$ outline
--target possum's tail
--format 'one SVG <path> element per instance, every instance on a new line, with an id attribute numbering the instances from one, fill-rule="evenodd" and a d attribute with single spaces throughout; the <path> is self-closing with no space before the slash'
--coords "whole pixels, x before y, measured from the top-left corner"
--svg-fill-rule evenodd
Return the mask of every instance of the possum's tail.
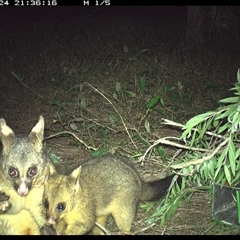
<path id="1" fill-rule="evenodd" d="M 144 201 L 154 201 L 159 199 L 163 197 L 166 193 L 171 183 L 173 178 L 175 175 L 173 174 L 162 179 L 151 182 L 142 182 L 142 191 L 141 200 Z M 180 177 L 178 177 L 177 182 L 180 183 Z"/>

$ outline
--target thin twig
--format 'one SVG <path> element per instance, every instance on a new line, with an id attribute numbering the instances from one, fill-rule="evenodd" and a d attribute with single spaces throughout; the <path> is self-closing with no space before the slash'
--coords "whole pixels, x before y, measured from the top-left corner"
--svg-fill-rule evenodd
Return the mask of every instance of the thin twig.
<path id="1" fill-rule="evenodd" d="M 143 232 L 149 229 L 150 228 L 151 228 L 157 224 L 155 223 L 153 223 L 143 228 L 132 233 L 132 235 L 137 235 L 135 234 Z"/>
<path id="2" fill-rule="evenodd" d="M 126 131 L 132 143 L 137 150 L 138 148 L 135 144 L 131 136 L 125 123 L 121 115 L 118 110 L 112 102 L 103 94 L 97 89 L 91 85 L 92 84 L 86 82 L 87 86 L 88 85 L 101 95 L 101 96 L 111 104 L 115 111 L 119 116 Z"/>
<path id="3" fill-rule="evenodd" d="M 10 70 L 11 75 L 18 81 L 26 88 L 31 91 L 35 94 L 42 99 L 44 99 L 44 97 L 40 95 L 40 94 L 31 88 L 22 81 L 24 79 L 22 79 L 15 73 L 11 71 Z"/>
<path id="4" fill-rule="evenodd" d="M 45 140 L 58 136 L 63 134 L 67 134 L 71 135 L 78 141 L 83 144 L 86 148 L 94 150 L 96 150 L 98 149 L 91 146 L 88 146 L 84 141 L 77 137 L 77 135 L 69 131 L 61 131 L 63 132 L 59 132 L 44 138 L 44 140 Z"/>
<path id="5" fill-rule="evenodd" d="M 104 227 L 100 224 L 96 222 L 95 221 L 95 225 L 105 232 L 107 235 L 111 235 L 111 232 L 109 231 Z"/>

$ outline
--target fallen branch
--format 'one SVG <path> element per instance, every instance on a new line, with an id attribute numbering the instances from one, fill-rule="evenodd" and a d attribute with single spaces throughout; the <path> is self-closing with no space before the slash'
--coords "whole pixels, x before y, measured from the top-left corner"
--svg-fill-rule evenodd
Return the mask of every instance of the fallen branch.
<path id="1" fill-rule="evenodd" d="M 78 137 L 77 135 L 69 131 L 62 131 L 44 138 L 44 140 L 45 140 L 58 136 L 63 134 L 67 134 L 71 135 L 78 141 L 83 144 L 86 148 L 94 150 L 97 150 L 97 148 L 95 148 L 86 144 L 84 141 L 79 138 Z"/>
<path id="2" fill-rule="evenodd" d="M 139 158 L 138 162 L 140 162 L 144 161 L 146 156 L 151 149 L 157 145 L 161 143 L 162 144 L 164 144 L 180 148 L 185 149 L 186 149 L 194 151 L 208 152 L 210 150 L 205 149 L 192 147 L 181 144 L 167 140 L 167 138 L 170 139 L 175 139 L 180 140 L 179 138 L 173 137 L 163 137 L 165 138 L 161 138 L 156 141 L 149 147 L 148 148 L 145 152 L 144 155 Z"/>
<path id="3" fill-rule="evenodd" d="M 171 168 L 176 169 L 181 169 L 187 167 L 191 165 L 195 165 L 203 163 L 203 162 L 208 160 L 210 159 L 230 140 L 230 137 L 226 139 L 220 144 L 219 145 L 211 154 L 204 157 L 200 159 L 195 160 L 187 162 L 188 163 L 183 163 L 177 164 L 174 166 L 175 165 L 171 165 Z"/>

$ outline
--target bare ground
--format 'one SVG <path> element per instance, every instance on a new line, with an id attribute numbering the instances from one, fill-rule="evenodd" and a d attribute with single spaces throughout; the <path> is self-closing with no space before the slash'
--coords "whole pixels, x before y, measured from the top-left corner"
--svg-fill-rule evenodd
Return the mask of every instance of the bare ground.
<path id="1" fill-rule="evenodd" d="M 167 105 L 164 112 L 170 115 L 161 117 L 171 118 L 175 114 L 184 122 L 190 117 L 216 106 L 217 101 L 228 94 L 228 90 L 235 81 L 235 77 L 239 61 L 228 65 L 221 62 L 216 63 L 213 56 L 209 55 L 207 64 L 200 62 L 196 64 L 200 58 L 198 52 L 195 61 L 190 61 L 189 65 L 177 65 L 178 53 L 184 55 L 183 51 L 174 45 L 170 50 L 164 45 L 176 28 L 171 31 L 166 26 L 159 31 L 156 22 L 153 27 L 151 20 L 142 21 L 141 16 L 135 15 L 124 24 L 115 16 L 111 14 L 112 24 L 105 28 L 101 28 L 101 24 L 106 23 L 106 15 L 104 18 L 98 11 L 90 16 L 89 22 L 85 22 L 83 17 L 62 17 L 58 15 L 57 19 L 49 17 L 49 26 L 47 26 L 41 14 L 37 20 L 29 13 L 21 13 L 24 20 L 24 26 L 16 26 L 17 21 L 12 20 L 12 26 L 15 26 L 15 35 L 11 35 L 7 26 L 11 26 L 10 19 L 5 17 L 5 29 L 1 49 L 3 55 L 0 80 L 1 102 L 0 116 L 5 118 L 8 124 L 18 133 L 26 133 L 37 122 L 39 115 L 43 115 L 46 122 L 45 137 L 69 129 L 68 121 L 81 110 L 79 98 L 93 100 L 85 114 L 88 118 L 86 125 L 92 123 L 89 119 L 98 121 L 104 126 L 110 107 L 99 93 L 94 95 L 91 88 L 85 88 L 73 98 L 73 105 L 70 106 L 68 90 L 85 82 L 91 83 L 99 89 L 103 90 L 103 86 L 108 86 L 103 93 L 111 93 L 116 81 L 120 79 L 127 83 L 127 87 L 131 88 L 133 77 L 131 68 L 135 65 L 125 64 L 127 60 L 126 54 L 122 53 L 122 45 L 127 42 L 130 49 L 136 53 L 148 47 L 152 52 L 159 52 L 158 59 L 161 66 L 156 67 L 151 61 L 150 57 L 140 59 L 135 66 L 140 71 L 152 72 L 147 76 L 152 80 L 148 89 L 153 85 L 152 89 L 157 92 L 154 84 L 159 80 L 163 80 L 163 85 L 171 84 L 176 87 L 178 80 L 185 87 L 188 99 L 183 101 L 183 97 L 170 101 L 174 94 L 174 88 L 166 96 Z M 151 215 L 153 210 L 147 213 L 139 207 L 133 229 L 133 234 L 168 235 L 228 234 L 239 234 L 239 228 L 214 223 L 211 217 L 211 197 L 208 192 L 197 191 L 189 203 L 183 203 L 174 216 L 165 226 L 161 227 L 156 223 L 148 226 L 142 221 Z M 56 153 L 63 163 L 67 163 L 70 168 L 74 168 L 90 156 L 90 149 L 82 145 L 77 146 L 75 139 L 68 134 L 46 140 L 47 150 Z M 146 160 L 143 168 L 136 160 L 134 163 L 140 175 L 146 180 L 150 180 L 165 176 L 166 172 L 165 166 L 159 158 L 153 157 Z M 104 146 L 101 139 L 101 133 L 89 134 L 89 139 L 85 130 L 78 136 L 86 142 L 96 148 Z M 156 124 L 152 129 L 156 137 L 179 135 L 178 131 Z M 121 104 L 126 106 L 126 111 L 133 117 L 128 126 L 133 126 L 134 121 L 139 121 L 138 113 L 143 113 L 142 108 L 130 108 L 129 102 L 123 98 Z M 108 73 L 107 63 L 123 62 L 118 70 Z M 129 142 L 121 128 L 120 134 L 114 133 L 110 138 L 113 142 L 122 137 L 124 141 Z M 122 154 L 133 153 L 132 147 L 128 149 L 124 143 L 122 149 L 117 147 L 116 154 Z M 69 112 L 59 110 L 54 103 L 58 97 L 62 100 L 61 104 L 65 104 Z M 112 219 L 109 219 L 108 230 L 114 234 L 118 233 Z M 138 98 L 140 104 L 153 96 L 147 95 L 143 98 L 142 96 Z M 177 150 L 165 147 L 166 152 L 171 155 Z M 90 23 L 94 26 L 84 35 Z M 19 79 L 11 75 L 11 70 L 18 75 Z M 146 151 L 146 146 L 140 144 L 139 147 Z M 106 61 L 108 54 L 110 55 L 112 61 Z M 103 42 L 94 42 L 94 37 L 99 40 Z M 153 113 L 152 117 L 156 119 L 157 113 Z M 173 26 L 169 21 L 167 26 Z M 163 70 L 163 64 L 168 70 Z M 140 20 L 142 25 L 137 25 Z M 50 31 L 55 30 L 55 35 Z M 71 15 L 69 9 L 67 13 Z M 170 60 L 175 57 L 175 61 Z M 160 52 L 165 49 L 164 53 Z"/>

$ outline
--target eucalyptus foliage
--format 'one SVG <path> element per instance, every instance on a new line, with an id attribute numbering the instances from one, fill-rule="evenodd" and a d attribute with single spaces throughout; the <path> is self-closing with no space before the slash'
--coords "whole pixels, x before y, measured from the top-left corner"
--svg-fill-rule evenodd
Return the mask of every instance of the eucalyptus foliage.
<path id="1" fill-rule="evenodd" d="M 181 176 L 182 182 L 181 187 L 175 181 L 169 189 L 167 196 L 158 203 L 157 211 L 146 221 L 150 223 L 154 221 L 160 221 L 161 226 L 173 216 L 182 200 L 189 201 L 194 191 L 210 189 L 213 183 L 234 186 L 239 183 L 240 175 L 240 163 L 239 159 L 240 151 L 240 140 L 239 136 L 240 122 L 240 70 L 238 70 L 237 77 L 237 82 L 234 87 L 230 89 L 233 93 L 233 96 L 220 100 L 220 107 L 213 111 L 210 111 L 193 117 L 184 125 L 182 134 L 180 140 L 184 142 L 184 145 L 188 146 L 188 150 L 184 156 L 172 163 L 170 167 Z"/>

